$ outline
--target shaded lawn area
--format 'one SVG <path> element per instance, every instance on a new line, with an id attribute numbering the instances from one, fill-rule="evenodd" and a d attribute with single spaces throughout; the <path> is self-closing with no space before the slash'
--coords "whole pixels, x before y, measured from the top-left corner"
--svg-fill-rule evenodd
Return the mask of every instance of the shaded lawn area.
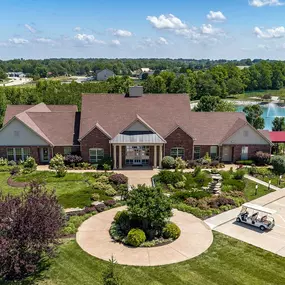
<path id="1" fill-rule="evenodd" d="M 60 178 L 56 176 L 55 172 L 45 171 L 37 171 L 32 173 L 19 176 L 15 178 L 16 181 L 27 182 L 34 180 L 38 180 L 46 182 L 47 189 L 51 190 L 55 189 L 60 204 L 65 208 L 90 206 L 92 202 L 91 195 L 96 192 L 100 194 L 100 200 L 107 200 L 111 198 L 107 196 L 101 191 L 96 191 L 90 187 L 86 180 L 90 180 L 88 181 L 93 182 L 96 180 L 92 177 L 92 173 L 67 173 L 65 177 Z M 8 194 L 9 193 L 17 195 L 24 189 L 11 187 L 7 185 L 7 180 L 10 175 L 9 173 L 0 173 L 0 178 L 1 188 L 4 194 Z"/>
<path id="2" fill-rule="evenodd" d="M 258 184 L 258 188 L 256 196 L 255 193 L 255 189 L 256 183 L 250 180 L 246 179 L 245 178 L 246 186 L 243 192 L 247 200 L 249 201 L 253 200 L 270 193 L 273 192 L 274 192 L 274 190 L 268 189 L 268 187 Z"/>
<path id="3" fill-rule="evenodd" d="M 226 285 L 230 284 L 239 285 L 278 285 L 285 284 L 285 259 L 272 253 L 263 250 L 219 233 L 214 232 L 214 241 L 210 249 L 198 257 L 178 264 L 155 267 L 134 267 L 117 265 L 117 270 L 123 285 L 135 285 L 139 284 L 146 285 L 168 285 L 172 284 L 179 285 L 189 284 L 194 285 Z M 57 285 L 79 285 L 102 284 L 102 272 L 106 269 L 107 263 L 89 255 L 82 250 L 75 241 L 68 241 L 60 247 L 59 255 L 51 262 L 51 266 L 43 274 L 43 279 L 36 284 Z"/>

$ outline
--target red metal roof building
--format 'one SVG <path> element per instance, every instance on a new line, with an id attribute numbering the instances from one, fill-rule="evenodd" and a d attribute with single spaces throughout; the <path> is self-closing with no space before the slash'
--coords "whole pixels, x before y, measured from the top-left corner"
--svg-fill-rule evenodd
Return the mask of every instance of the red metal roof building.
<path id="1" fill-rule="evenodd" d="M 285 143 L 285 131 L 270 131 L 269 134 L 270 135 L 270 139 L 272 142 L 273 143 Z"/>

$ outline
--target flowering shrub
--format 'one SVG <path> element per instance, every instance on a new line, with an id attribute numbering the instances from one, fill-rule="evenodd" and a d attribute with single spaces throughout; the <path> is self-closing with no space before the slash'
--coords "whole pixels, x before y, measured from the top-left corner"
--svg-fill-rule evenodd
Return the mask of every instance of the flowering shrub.
<path id="1" fill-rule="evenodd" d="M 32 157 L 27 157 L 25 161 L 22 164 L 24 168 L 29 168 L 27 169 L 35 170 L 37 168 L 37 164 L 34 158 Z"/>
<path id="2" fill-rule="evenodd" d="M 65 165 L 71 165 L 78 166 L 78 164 L 82 162 L 82 158 L 81 156 L 69 154 L 70 155 L 66 155 L 64 158 L 64 161 Z"/>
<path id="3" fill-rule="evenodd" d="M 162 167 L 166 169 L 169 169 L 174 168 L 175 164 L 175 159 L 173 157 L 169 156 L 165 156 L 164 158 L 163 156 L 162 163 Z"/>
<path id="4" fill-rule="evenodd" d="M 255 153 L 254 159 L 257 165 L 261 166 L 270 164 L 271 156 L 271 154 L 262 152 L 263 151 L 258 151 L 257 153 L 256 151 L 256 155 Z"/>
<path id="5" fill-rule="evenodd" d="M 53 170 L 57 170 L 57 168 L 62 167 L 66 166 L 65 165 L 64 161 L 64 157 L 60 154 L 56 154 L 50 161 L 49 168 Z"/>
<path id="6" fill-rule="evenodd" d="M 111 174 L 113 175 L 109 176 L 109 181 L 115 184 L 116 185 L 127 184 L 128 180 L 128 179 L 125 175 L 121 174 Z"/>

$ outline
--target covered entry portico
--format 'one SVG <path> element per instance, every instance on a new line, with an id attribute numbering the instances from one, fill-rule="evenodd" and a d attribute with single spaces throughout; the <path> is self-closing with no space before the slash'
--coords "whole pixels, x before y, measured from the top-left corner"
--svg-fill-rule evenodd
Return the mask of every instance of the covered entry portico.
<path id="1" fill-rule="evenodd" d="M 143 133 L 132 132 L 128 133 L 120 134 L 110 141 L 111 145 L 113 161 L 113 165 L 114 169 L 121 169 L 125 166 L 151 166 L 155 168 L 160 167 L 161 169 L 161 164 L 164 150 L 163 145 L 166 143 L 163 138 L 153 133 Z"/>

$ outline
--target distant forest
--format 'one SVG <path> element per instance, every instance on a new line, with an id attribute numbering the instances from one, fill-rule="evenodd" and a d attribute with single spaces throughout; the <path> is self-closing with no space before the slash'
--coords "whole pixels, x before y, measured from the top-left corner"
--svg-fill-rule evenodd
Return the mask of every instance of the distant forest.
<path id="1" fill-rule="evenodd" d="M 15 60 L 0 61 L 0 71 L 9 72 L 22 72 L 33 77 L 45 78 L 49 76 L 78 75 L 90 75 L 90 72 L 95 72 L 95 71 L 107 68 L 113 71 L 117 75 L 131 75 L 131 72 L 140 68 L 145 67 L 158 71 L 167 70 L 175 72 L 175 73 L 180 72 L 184 73 L 187 69 L 196 70 L 204 70 L 214 66 L 229 63 L 237 66 L 249 66 L 262 60 L 259 59 L 251 60 L 250 59 L 236 60 L 231 61 L 220 59 L 222 60 L 215 60 L 203 59 L 199 60 L 191 59 L 158 59 L 154 58 L 144 59 L 101 59 L 91 58 L 89 59 L 53 59 L 35 60 L 13 59 Z"/>

